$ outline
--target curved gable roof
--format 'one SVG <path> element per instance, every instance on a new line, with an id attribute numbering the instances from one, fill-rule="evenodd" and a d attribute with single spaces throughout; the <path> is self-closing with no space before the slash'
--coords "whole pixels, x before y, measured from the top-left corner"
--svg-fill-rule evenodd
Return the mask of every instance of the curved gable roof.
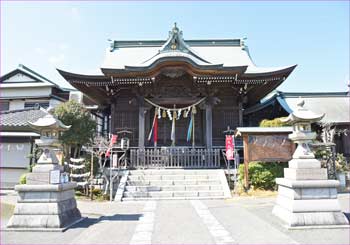
<path id="1" fill-rule="evenodd" d="M 111 48 L 107 50 L 104 61 L 101 67 L 102 70 L 113 70 L 111 69 L 121 70 L 132 67 L 147 68 L 159 60 L 171 60 L 186 57 L 193 63 L 200 66 L 213 65 L 225 67 L 247 67 L 245 74 L 259 74 L 275 72 L 285 69 L 286 67 L 257 67 L 251 59 L 248 48 L 241 39 L 223 39 L 219 40 L 215 39 L 205 40 L 184 40 L 181 32 L 175 24 L 167 40 L 150 40 L 128 41 L 112 41 Z M 293 67 L 289 65 L 288 68 Z"/>

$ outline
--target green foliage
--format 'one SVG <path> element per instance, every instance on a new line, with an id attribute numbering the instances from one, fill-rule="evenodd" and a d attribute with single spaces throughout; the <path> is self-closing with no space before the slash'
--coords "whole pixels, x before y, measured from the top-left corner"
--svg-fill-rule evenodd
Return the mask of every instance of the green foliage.
<path id="1" fill-rule="evenodd" d="M 26 184 L 26 175 L 28 174 L 25 173 L 21 175 L 19 180 L 19 184 Z"/>
<path id="2" fill-rule="evenodd" d="M 27 167 L 28 172 L 32 172 L 33 168 L 36 164 L 32 164 Z"/>
<path id="3" fill-rule="evenodd" d="M 318 150 L 314 151 L 315 158 L 320 160 L 323 159 L 325 160 L 329 158 L 332 154 L 330 150 L 328 149 L 316 149 Z"/>
<path id="4" fill-rule="evenodd" d="M 327 168 L 327 162 L 330 157 L 331 159 L 332 153 L 329 149 L 317 149 L 317 150 L 313 152 L 315 156 L 315 158 L 319 160 L 321 163 L 321 167 L 323 168 Z"/>
<path id="5" fill-rule="evenodd" d="M 336 166 L 336 171 L 339 172 L 345 172 L 350 171 L 350 168 L 346 161 L 346 160 L 343 154 L 337 153 L 336 158 L 335 164 Z"/>
<path id="6" fill-rule="evenodd" d="M 82 105 L 75 101 L 71 100 L 61 104 L 57 107 L 56 107 L 54 111 L 54 115 L 66 125 L 71 125 L 71 127 L 68 131 L 64 132 L 61 138 L 62 142 L 67 145 L 83 145 L 90 142 L 93 138 L 95 133 L 96 126 L 96 122 L 92 119 L 90 113 Z"/>
<path id="7" fill-rule="evenodd" d="M 109 200 L 110 196 L 108 194 L 104 194 L 102 190 L 100 189 L 93 189 L 92 192 L 95 200 L 100 201 L 102 201 Z"/>
<path id="8" fill-rule="evenodd" d="M 287 163 L 267 162 L 250 162 L 248 168 L 250 184 L 255 189 L 273 190 L 276 189 L 276 184 L 275 179 L 279 177 L 283 177 L 283 169 L 289 165 Z M 239 165 L 239 181 L 243 184 L 244 176 L 244 164 Z"/>
<path id="9" fill-rule="evenodd" d="M 285 122 L 280 121 L 285 118 L 283 117 L 280 118 L 276 118 L 271 120 L 265 119 L 260 122 L 259 126 L 262 127 L 279 127 L 290 126 L 290 124 Z"/>

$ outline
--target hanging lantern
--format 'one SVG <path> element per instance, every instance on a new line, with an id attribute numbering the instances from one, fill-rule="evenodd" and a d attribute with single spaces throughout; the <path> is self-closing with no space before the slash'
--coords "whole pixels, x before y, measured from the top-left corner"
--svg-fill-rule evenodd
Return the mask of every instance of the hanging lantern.
<path id="1" fill-rule="evenodd" d="M 166 110 L 163 110 L 162 113 L 162 117 L 165 118 L 166 118 Z"/>
<path id="2" fill-rule="evenodd" d="M 173 118 L 177 118 L 177 112 L 175 111 L 173 111 Z"/>

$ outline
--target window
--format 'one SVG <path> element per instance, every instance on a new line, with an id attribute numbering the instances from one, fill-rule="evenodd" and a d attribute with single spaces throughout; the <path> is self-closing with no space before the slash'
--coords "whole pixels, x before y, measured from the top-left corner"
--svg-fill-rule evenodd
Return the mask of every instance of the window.
<path id="1" fill-rule="evenodd" d="M 5 111 L 9 110 L 9 102 L 7 101 L 0 101 L 0 111 Z"/>
<path id="2" fill-rule="evenodd" d="M 46 108 L 50 107 L 49 106 L 49 102 L 42 101 L 40 102 L 25 102 L 25 103 L 24 107 L 27 108 L 34 107 L 38 105 L 41 107 Z"/>

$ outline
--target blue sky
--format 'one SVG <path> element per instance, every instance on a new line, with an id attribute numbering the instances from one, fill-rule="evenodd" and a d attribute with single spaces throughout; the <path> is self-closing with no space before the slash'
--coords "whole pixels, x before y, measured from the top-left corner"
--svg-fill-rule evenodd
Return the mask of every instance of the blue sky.
<path id="1" fill-rule="evenodd" d="M 256 65 L 268 67 L 299 64 L 292 74 L 278 89 L 284 91 L 343 91 L 347 89 L 346 84 L 349 79 L 349 1 L 329 2 L 303 2 L 299 1 L 289 2 L 245 2 L 231 1 L 216 2 L 120 2 L 116 1 L 98 2 L 40 2 L 1 2 L 1 75 L 15 69 L 20 62 L 52 80 L 66 86 L 55 68 L 63 69 L 71 72 L 92 74 L 97 73 L 103 60 L 105 50 L 108 46 L 108 39 L 166 39 L 174 21 L 183 31 L 185 39 L 226 38 L 238 38 L 247 37 L 246 43 L 249 47 L 252 58 Z"/>

